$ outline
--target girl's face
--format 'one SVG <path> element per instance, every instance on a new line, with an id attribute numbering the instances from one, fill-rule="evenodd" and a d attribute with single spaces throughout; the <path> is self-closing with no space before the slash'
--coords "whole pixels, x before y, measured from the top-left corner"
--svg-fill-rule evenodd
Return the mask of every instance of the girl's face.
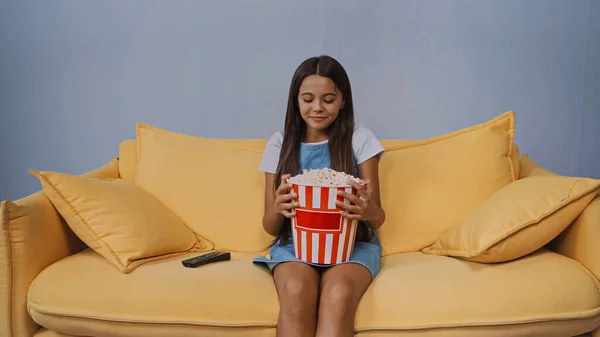
<path id="1" fill-rule="evenodd" d="M 329 78 L 316 75 L 309 75 L 303 80 L 299 89 L 298 100 L 300 114 L 306 123 L 307 129 L 307 136 L 326 135 L 326 130 L 335 120 L 344 104 L 342 94 L 336 87 L 333 81 Z"/>

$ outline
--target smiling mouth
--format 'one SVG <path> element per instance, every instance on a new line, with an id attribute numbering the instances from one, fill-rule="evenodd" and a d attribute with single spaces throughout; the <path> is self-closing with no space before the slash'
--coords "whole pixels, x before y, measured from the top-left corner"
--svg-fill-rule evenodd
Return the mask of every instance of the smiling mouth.
<path id="1" fill-rule="evenodd" d="M 326 119 L 326 117 L 309 117 L 312 118 L 314 120 L 318 121 L 322 121 Z"/>

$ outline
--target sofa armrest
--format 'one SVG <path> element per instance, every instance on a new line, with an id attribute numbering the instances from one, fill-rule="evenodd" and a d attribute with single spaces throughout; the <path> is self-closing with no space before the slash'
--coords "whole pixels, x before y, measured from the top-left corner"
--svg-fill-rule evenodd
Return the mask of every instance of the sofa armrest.
<path id="1" fill-rule="evenodd" d="M 600 195 L 594 199 L 571 225 L 556 238 L 552 244 L 552 248 L 555 252 L 573 259 L 579 262 L 584 266 L 600 281 L 600 251 L 598 248 L 600 245 Z"/>
<path id="2" fill-rule="evenodd" d="M 54 263 L 85 248 L 85 246 L 73 233 L 44 193 L 40 191 L 17 201 L 3 201 L 0 206 L 0 337 L 30 337 L 40 328 L 30 317 L 27 310 L 27 296 L 30 285 L 42 270 Z M 107 179 L 119 177 L 118 159 L 114 159 L 106 165 L 83 175 L 96 178 Z"/>

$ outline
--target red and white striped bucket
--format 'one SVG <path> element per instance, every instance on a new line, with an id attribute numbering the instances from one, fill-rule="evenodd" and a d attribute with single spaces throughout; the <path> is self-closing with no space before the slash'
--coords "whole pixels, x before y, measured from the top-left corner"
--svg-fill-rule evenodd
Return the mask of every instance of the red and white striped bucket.
<path id="1" fill-rule="evenodd" d="M 295 210 L 296 216 L 292 218 L 292 231 L 295 255 L 299 260 L 307 262 L 326 265 L 347 262 L 352 255 L 358 222 L 357 220 L 349 220 L 343 217 L 338 213 L 342 209 L 336 205 L 336 199 L 352 205 L 349 200 L 337 195 L 338 190 L 345 191 L 357 196 L 357 189 L 350 187 L 326 187 L 308 186 L 293 184 L 293 189 L 298 197 L 294 200 L 300 205 Z"/>

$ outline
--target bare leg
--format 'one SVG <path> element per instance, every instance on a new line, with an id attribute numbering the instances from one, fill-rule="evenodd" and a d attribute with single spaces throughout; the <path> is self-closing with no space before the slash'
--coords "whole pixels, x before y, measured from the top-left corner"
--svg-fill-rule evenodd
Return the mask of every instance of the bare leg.
<path id="1" fill-rule="evenodd" d="M 319 308 L 318 313 L 318 323 L 316 336 L 329 337 L 350 337 L 354 336 L 354 323 L 356 310 L 361 299 L 371 282 L 371 273 L 363 266 L 358 264 L 350 263 L 332 267 L 323 273 L 320 287 L 321 291 Z"/>
<path id="2" fill-rule="evenodd" d="M 278 265 L 274 270 L 274 278 L 279 298 L 280 308 L 276 337 L 302 337 L 306 336 L 315 337 L 317 314 L 318 288 L 320 276 L 318 271 L 313 266 L 298 262 L 287 262 Z"/>

